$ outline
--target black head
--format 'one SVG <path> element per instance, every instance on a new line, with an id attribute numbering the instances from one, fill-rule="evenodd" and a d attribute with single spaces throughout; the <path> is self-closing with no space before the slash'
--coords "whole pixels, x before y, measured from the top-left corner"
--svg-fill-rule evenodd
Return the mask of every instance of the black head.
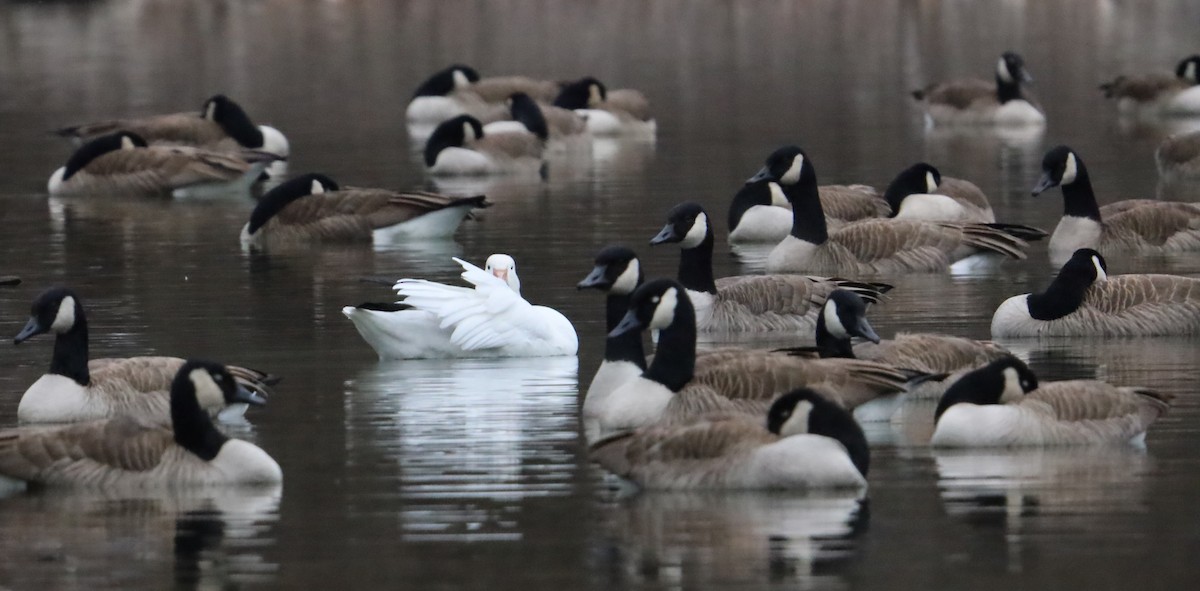
<path id="1" fill-rule="evenodd" d="M 83 308 L 77 295 L 70 289 L 63 287 L 54 287 L 45 291 L 35 299 L 32 305 L 29 319 L 26 325 L 14 338 L 14 344 L 19 344 L 34 336 L 52 331 L 57 334 L 69 333 L 83 322 Z"/>
<path id="2" fill-rule="evenodd" d="M 1036 196 L 1052 187 L 1070 185 L 1078 179 L 1082 170 L 1082 162 L 1071 148 L 1064 145 L 1060 145 L 1046 152 L 1042 162 L 1043 174 L 1039 182 L 1032 190 L 1032 194 Z"/>
<path id="3" fill-rule="evenodd" d="M 242 146 L 248 148 L 263 148 L 264 138 L 261 131 L 238 104 L 224 95 L 218 94 L 210 98 L 203 104 L 203 117 L 216 123 Z"/>
<path id="4" fill-rule="evenodd" d="M 511 115 L 514 120 L 523 124 L 529 131 L 542 140 L 548 139 L 549 133 L 547 122 L 541 109 L 535 100 L 523 92 L 518 92 L 511 95 L 507 100 Z"/>
<path id="5" fill-rule="evenodd" d="M 684 286 L 672 279 L 656 279 L 642 285 L 632 294 L 629 310 L 619 324 L 610 332 L 609 337 L 616 337 L 634 330 L 652 329 L 661 330 L 671 326 L 675 321 L 679 309 L 685 305 L 691 307 Z"/>
<path id="6" fill-rule="evenodd" d="M 1181 60 L 1177 66 L 1176 71 L 1176 76 L 1181 79 L 1188 81 L 1192 85 L 1200 84 L 1200 54 L 1195 54 Z"/>
<path id="7" fill-rule="evenodd" d="M 578 289 L 592 288 L 620 295 L 631 294 L 643 281 L 644 277 L 637 256 L 631 249 L 621 246 L 613 245 L 605 248 L 598 253 L 594 261 L 595 267 L 589 275 L 577 284 Z"/>
<path id="8" fill-rule="evenodd" d="M 697 202 L 684 202 L 672 208 L 667 215 L 668 221 L 661 231 L 650 241 L 651 245 L 667 243 L 679 243 L 681 248 L 688 249 L 699 247 L 708 238 L 712 236 L 712 232 L 708 217 L 703 208 Z"/>
<path id="9" fill-rule="evenodd" d="M 1002 55 L 997 65 L 996 76 L 998 83 L 1003 84 L 1018 84 L 1022 82 L 1032 82 L 1032 78 L 1026 70 L 1023 58 L 1015 52 L 1011 51 L 1006 51 Z"/>
<path id="10" fill-rule="evenodd" d="M 807 179 L 815 179 L 815 171 L 805 154 L 798 146 L 786 146 L 778 149 L 769 156 L 763 168 L 746 182 L 753 182 L 768 180 L 776 182 L 783 186 L 796 185 Z"/>
<path id="11" fill-rule="evenodd" d="M 460 115 L 442 123 L 436 128 L 427 141 L 424 153 L 425 166 L 433 167 L 436 162 L 438 154 L 444 149 L 450 147 L 462 147 L 468 143 L 483 138 L 483 126 L 479 120 L 469 115 Z"/>
<path id="12" fill-rule="evenodd" d="M 851 291 L 843 289 L 835 289 L 829 296 L 822 309 L 822 315 L 819 320 L 829 334 L 837 339 L 847 340 L 853 337 L 859 337 L 878 344 L 881 339 L 866 319 L 867 306 L 863 299 L 857 294 Z"/>
<path id="13" fill-rule="evenodd" d="M 455 64 L 437 72 L 419 86 L 414 94 L 414 98 L 426 96 L 443 96 L 464 88 L 480 80 L 479 74 L 471 67 L 460 64 Z"/>
<path id="14" fill-rule="evenodd" d="M 265 404 L 265 399 L 240 385 L 224 365 L 208 361 L 188 360 L 180 369 L 173 379 L 170 395 L 170 406 L 175 442 L 207 461 L 214 458 L 228 439 L 214 428 L 206 408 L 221 408 L 229 404 L 240 403 L 255 405 Z"/>
<path id="15" fill-rule="evenodd" d="M 122 131 L 99 137 L 84 144 L 73 153 L 67 161 L 62 179 L 64 181 L 68 179 L 75 173 L 85 167 L 96 158 L 117 150 L 142 148 L 149 144 L 140 136 L 131 132 Z"/>
<path id="16" fill-rule="evenodd" d="M 340 188 L 337 183 L 323 174 L 313 173 L 297 177 L 280 184 L 272 189 L 262 197 L 250 217 L 248 231 L 251 235 L 264 225 L 272 217 L 291 203 L 301 198 L 310 195 L 336 191 Z"/>
<path id="17" fill-rule="evenodd" d="M 885 193 L 885 198 L 891 207 L 893 217 L 897 214 L 905 197 L 915 194 L 934 194 L 941 182 L 941 176 L 939 170 L 928 163 L 920 162 L 909 167 L 902 171 L 891 181 Z"/>
<path id="18" fill-rule="evenodd" d="M 768 430 L 781 437 L 803 434 L 819 435 L 835 439 L 845 446 L 853 462 L 860 472 L 866 477 L 869 467 L 869 454 L 867 442 L 861 428 L 848 411 L 812 390 L 801 388 L 783 395 L 774 401 L 768 412 L 767 423 Z"/>
<path id="19" fill-rule="evenodd" d="M 992 362 L 981 368 L 968 373 L 955 382 L 946 390 L 935 411 L 935 421 L 939 419 L 945 411 L 955 404 L 966 403 L 979 405 L 990 404 L 999 404 L 1015 400 L 1038 387 L 1038 380 L 1036 376 L 1024 362 L 1014 356 L 1005 356 Z"/>
<path id="20" fill-rule="evenodd" d="M 582 109 L 593 108 L 607 99 L 607 89 L 603 83 L 593 77 L 586 77 L 579 80 L 563 84 L 559 94 L 554 101 L 552 105 L 566 109 Z"/>

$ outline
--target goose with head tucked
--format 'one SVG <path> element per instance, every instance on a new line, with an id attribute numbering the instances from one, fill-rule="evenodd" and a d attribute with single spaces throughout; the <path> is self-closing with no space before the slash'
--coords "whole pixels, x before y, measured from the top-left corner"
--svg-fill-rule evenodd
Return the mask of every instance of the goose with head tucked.
<path id="1" fill-rule="evenodd" d="M 932 84 L 911 94 L 925 109 L 927 121 L 939 125 L 1009 126 L 1040 126 L 1045 124 L 1045 116 L 1031 95 L 1021 85 L 1033 81 L 1025 67 L 1023 58 L 1015 52 L 1007 51 L 999 57 L 996 67 L 994 84 L 980 79 L 964 79 Z"/>
<path id="2" fill-rule="evenodd" d="M 178 368 L 171 381 L 169 404 L 170 424 L 165 427 L 127 415 L 64 426 L 44 427 L 23 427 L 0 431 L 0 476 L 38 486 L 113 490 L 168 489 L 215 486 L 243 486 L 276 484 L 282 481 L 282 472 L 278 464 L 262 449 L 248 442 L 227 437 L 215 428 L 204 408 L 225 399 L 238 399 L 257 404 L 262 402 L 244 389 L 223 365 L 190 359 Z"/>
<path id="3" fill-rule="evenodd" d="M 505 132 L 528 132 L 546 140 L 565 140 L 582 136 L 587 133 L 585 119 L 571 110 L 538 103 L 527 94 L 518 92 L 509 97 L 505 103 L 507 107 L 506 118 L 487 123 L 483 128 L 484 135 Z"/>
<path id="4" fill-rule="evenodd" d="M 57 286 L 46 291 L 33 302 L 30 319 L 13 341 L 17 345 L 41 333 L 52 332 L 56 335 L 50 370 L 26 390 L 18 404 L 17 419 L 29 423 L 54 423 L 88 421 L 127 414 L 139 420 L 165 425 L 169 422 L 169 392 L 174 375 L 184 363 L 183 359 L 163 356 L 89 359 L 87 320 L 81 300 L 75 291 Z M 278 378 L 259 371 L 230 365 L 229 369 L 243 386 L 257 393 L 266 393 L 268 386 L 277 382 Z M 243 400 L 202 400 L 204 410 L 212 415 L 230 419 L 240 417 L 246 408 Z"/>
<path id="5" fill-rule="evenodd" d="M 486 133 L 479 120 L 466 114 L 448 120 L 440 124 L 427 140 L 424 151 L 424 162 L 430 174 L 437 176 L 473 176 L 522 173 L 539 174 L 544 171 L 543 154 L 547 137 L 545 126 L 535 131 L 520 124 L 520 129 L 507 129 L 493 133 Z"/>
<path id="6" fill-rule="evenodd" d="M 88 141 L 74 152 L 65 165 L 56 170 L 49 179 L 47 190 L 52 195 L 111 194 L 168 195 L 181 197 L 245 193 L 258 181 L 269 164 L 278 158 L 263 152 L 244 151 L 227 153 L 181 146 L 148 146 L 144 138 L 129 132 L 118 132 Z"/>
<path id="7" fill-rule="evenodd" d="M 797 389 L 783 395 L 773 402 L 767 412 L 765 428 L 762 419 L 741 415 L 708 415 L 678 425 L 653 425 L 597 442 L 590 450 L 590 457 L 606 469 L 648 490 L 771 490 L 865 489 L 870 457 L 868 444 L 861 428 L 846 410 L 810 389 Z"/>
<path id="8" fill-rule="evenodd" d="M 187 146 L 223 152 L 250 150 L 264 152 L 285 160 L 290 155 L 290 146 L 285 136 L 276 128 L 264 125 L 255 125 L 240 105 L 221 93 L 205 101 L 200 112 L 190 112 L 135 118 L 104 121 L 58 129 L 56 134 L 68 138 L 81 145 L 98 137 L 119 132 L 128 132 L 142 138 L 151 145 Z"/>
<path id="9" fill-rule="evenodd" d="M 609 91 L 603 83 L 592 77 L 586 77 L 575 81 L 564 83 L 553 102 L 554 106 L 574 111 L 584 117 L 588 131 L 594 135 L 605 136 L 628 134 L 654 134 L 657 124 L 650 114 L 649 100 L 638 90 L 624 89 Z"/>
<path id="10" fill-rule="evenodd" d="M 1156 162 L 1160 176 L 1164 180 L 1169 182 L 1180 181 L 1200 181 L 1200 130 L 1173 135 L 1163 140 L 1156 150 L 1155 155 Z"/>
<path id="11" fill-rule="evenodd" d="M 342 311 L 354 324 L 360 334 L 382 359 L 504 357 L 536 357 L 576 355 L 579 340 L 571 322 L 559 312 L 548 307 L 532 305 L 521 297 L 515 261 L 507 254 L 489 255 L 484 269 L 457 258 L 452 259 L 465 269 L 461 276 L 473 287 L 452 286 L 419 279 L 401 279 L 393 286 L 403 300 L 394 304 L 367 304 L 345 307 Z"/>
<path id="12" fill-rule="evenodd" d="M 1063 262 L 1079 249 L 1088 248 L 1108 254 L 1119 252 L 1154 253 L 1200 251 L 1200 204 L 1139 199 L 1120 201 L 1100 207 L 1097 202 L 1086 166 L 1077 153 L 1067 146 L 1060 145 L 1047 152 L 1042 161 L 1043 176 L 1031 192 L 1036 196 L 1055 186 L 1061 187 L 1064 203 L 1064 212 L 1050 239 L 1049 254 L 1053 262 Z"/>
<path id="13" fill-rule="evenodd" d="M 731 201 L 727 220 L 730 243 L 777 243 L 789 234 L 792 222 L 792 212 L 783 188 L 777 183 L 767 180 L 746 182 Z M 848 222 L 869 218 L 886 216 L 889 212 L 888 204 L 874 187 L 858 184 L 854 185 L 824 185 L 819 187 L 819 197 L 830 228 L 836 228 Z"/>
<path id="14" fill-rule="evenodd" d="M 1026 241 L 1014 234 L 1029 235 L 1004 226 L 919 221 L 896 219 L 868 219 L 850 223 L 834 231 L 829 231 L 818 194 L 816 173 L 811 161 L 799 147 L 787 146 L 775 151 L 768 159 L 766 165 L 752 180 L 772 180 L 782 186 L 792 206 L 793 220 L 790 234 L 771 251 L 766 261 L 766 270 L 770 273 L 795 273 L 800 272 L 856 275 L 886 273 L 945 271 L 955 262 L 977 254 L 994 253 L 1017 259 L 1025 258 Z"/>
<path id="15" fill-rule="evenodd" d="M 884 196 L 889 206 L 889 216 L 893 218 L 945 222 L 971 222 L 990 223 L 995 222 L 994 213 L 986 196 L 975 184 L 965 180 L 943 177 L 938 169 L 927 163 L 919 162 L 899 173 L 888 186 Z"/>
<path id="16" fill-rule="evenodd" d="M 306 174 L 278 185 L 262 197 L 241 233 L 241 242 L 246 248 L 263 249 L 275 246 L 325 242 L 387 242 L 406 239 L 449 238 L 472 210 L 489 206 L 484 196 L 454 197 L 429 192 L 400 192 L 384 189 L 341 187 L 332 179 L 322 174 Z"/>
<path id="17" fill-rule="evenodd" d="M 1183 115 L 1200 113 L 1200 55 L 1192 55 L 1183 59 L 1178 63 L 1174 72 L 1156 72 L 1129 76 L 1123 75 L 1099 86 L 1106 98 L 1117 100 L 1119 112 L 1128 114 L 1169 115 Z"/>
<path id="18" fill-rule="evenodd" d="M 923 375 L 868 361 L 837 359 L 833 360 L 805 359 L 781 353 L 740 349 L 723 349 L 705 354 L 701 364 L 697 360 L 695 314 L 685 288 L 674 280 L 658 279 L 643 284 L 633 293 L 629 309 L 618 325 L 609 334 L 610 338 L 647 329 L 659 331 L 658 347 L 653 360 L 641 375 L 621 385 L 599 404 L 585 406 L 583 421 L 587 433 L 610 434 L 640 427 L 659 421 L 676 422 L 711 411 L 762 414 L 775 397 L 792 389 L 806 387 L 816 389 L 848 409 L 903 392 L 908 382 Z"/>
<path id="19" fill-rule="evenodd" d="M 1170 408 L 1172 396 L 1141 387 L 1119 387 L 1097 380 L 1077 380 L 1041 382 L 1023 362 L 1013 357 L 1004 357 L 966 375 L 947 389 L 935 411 L 936 426 L 930 444 L 939 447 L 999 447 L 1126 444 L 1143 445 L 1147 429 Z"/>
<path id="20" fill-rule="evenodd" d="M 1080 249 L 1064 264 L 1055 278 L 1043 292 L 1010 297 L 999 306 L 992 317 L 991 330 L 993 337 L 1088 336 L 1158 336 L 1200 334 L 1200 279 L 1164 274 L 1144 274 L 1108 275 L 1106 260 L 1096 250 Z"/>
<path id="21" fill-rule="evenodd" d="M 502 117 L 505 110 L 504 101 L 514 93 L 521 92 L 541 102 L 552 102 L 559 92 L 559 83 L 520 76 L 507 76 L 482 78 L 474 68 L 461 64 L 455 64 L 435 73 L 418 87 L 406 110 L 406 118 L 411 122 L 435 125 L 457 116 L 467 114 L 485 121 L 492 121 Z"/>
<path id="22" fill-rule="evenodd" d="M 677 279 L 685 288 L 694 309 L 699 330 L 709 332 L 753 332 L 787 330 L 811 331 L 815 325 L 817 313 L 829 293 L 839 288 L 856 290 L 875 303 L 891 285 L 800 275 L 748 275 L 714 279 L 712 260 L 715 238 L 709 219 L 702 206 L 694 202 L 684 202 L 669 210 L 667 223 L 649 244 L 677 243 L 680 247 L 680 260 Z"/>

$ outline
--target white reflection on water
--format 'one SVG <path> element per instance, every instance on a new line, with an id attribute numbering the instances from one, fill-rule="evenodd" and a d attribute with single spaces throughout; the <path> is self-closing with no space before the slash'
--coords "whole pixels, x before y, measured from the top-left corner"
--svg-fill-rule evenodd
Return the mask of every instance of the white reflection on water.
<path id="1" fill-rule="evenodd" d="M 404 503 L 400 516 L 405 540 L 491 540 L 520 539 L 517 503 L 527 498 L 573 495 L 577 442 L 578 359 L 573 357 L 515 359 L 425 360 L 386 362 L 364 370 L 346 384 L 345 412 L 349 462 L 393 463 L 399 468 L 395 490 Z M 383 459 L 366 458 L 381 453 Z"/>
<path id="2" fill-rule="evenodd" d="M 839 496 L 791 496 L 786 494 L 720 493 L 644 493 L 618 502 L 606 515 L 606 538 L 600 548 L 606 551 L 597 560 L 616 561 L 599 569 L 619 573 L 624 578 L 641 583 L 655 583 L 667 589 L 691 588 L 706 581 L 739 582 L 796 581 L 823 586 L 843 586 L 834 569 L 826 568 L 851 556 L 855 550 L 854 538 L 866 530 L 869 516 L 865 500 L 855 494 Z"/>

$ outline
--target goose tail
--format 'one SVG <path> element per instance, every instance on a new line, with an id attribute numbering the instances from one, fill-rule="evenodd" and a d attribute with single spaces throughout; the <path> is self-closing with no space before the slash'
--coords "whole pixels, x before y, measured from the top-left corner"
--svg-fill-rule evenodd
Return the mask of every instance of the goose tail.
<path id="1" fill-rule="evenodd" d="M 988 223 L 987 226 L 1004 232 L 1026 241 L 1030 242 L 1044 239 L 1050 235 L 1047 232 L 1039 228 L 1019 224 L 997 223 Z"/>
<path id="2" fill-rule="evenodd" d="M 1020 260 L 1026 258 L 1025 250 L 1029 244 L 1024 240 L 1005 231 L 994 228 L 986 224 L 967 224 L 960 227 L 963 233 L 965 244 L 979 250 L 1001 254 L 1010 258 Z M 953 224 L 947 227 L 955 227 Z"/>

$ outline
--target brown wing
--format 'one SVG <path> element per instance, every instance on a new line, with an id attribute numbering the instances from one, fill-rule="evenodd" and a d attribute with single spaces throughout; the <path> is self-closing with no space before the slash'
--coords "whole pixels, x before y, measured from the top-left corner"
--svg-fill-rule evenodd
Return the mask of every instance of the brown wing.
<path id="1" fill-rule="evenodd" d="M 949 196 L 959 202 L 973 206 L 983 210 L 990 210 L 991 206 L 985 194 L 977 185 L 967 180 L 950 177 L 942 177 L 941 182 L 938 187 L 937 193 Z"/>
<path id="2" fill-rule="evenodd" d="M 899 367 L 914 369 L 933 374 L 952 373 L 968 368 L 977 368 L 991 361 L 1009 354 L 1004 348 L 989 341 L 980 341 L 947 335 L 924 333 L 920 334 L 898 334 L 894 339 L 882 341 L 878 346 L 868 342 L 855 348 L 855 354 L 863 359 L 873 360 Z"/>
<path id="3" fill-rule="evenodd" d="M 1153 101 L 1166 91 L 1186 88 L 1186 83 L 1181 81 L 1172 73 L 1161 72 L 1138 76 L 1120 76 L 1108 83 L 1102 84 L 1100 87 L 1104 92 L 1106 98 L 1114 98 L 1119 99 L 1126 98 L 1141 102 Z"/>
<path id="4" fill-rule="evenodd" d="M 1200 159 L 1200 131 L 1172 136 L 1163 141 L 1157 150 L 1156 154 L 1159 161 L 1169 163 L 1185 163 L 1193 160 Z"/>
<path id="5" fill-rule="evenodd" d="M 890 207 L 879 192 L 873 187 L 865 185 L 825 185 L 819 187 L 819 197 L 826 217 L 846 222 L 869 218 L 884 217 L 890 215 Z"/>
<path id="6" fill-rule="evenodd" d="M 598 108 L 616 112 L 622 112 L 627 113 L 635 119 L 642 121 L 647 121 L 652 118 L 648 99 L 639 91 L 631 89 L 620 89 L 607 92 L 605 101 L 596 107 Z"/>
<path id="7" fill-rule="evenodd" d="M 541 103 L 540 107 L 547 122 L 551 136 L 568 136 L 583 133 L 586 129 L 586 123 L 585 119 L 573 111 Z"/>
<path id="8" fill-rule="evenodd" d="M 188 112 L 156 116 L 113 120 L 92 123 L 59 130 L 60 135 L 79 138 L 84 140 L 119 131 L 131 131 L 151 143 L 172 143 L 188 145 L 205 145 L 214 144 L 228 137 L 224 130 L 217 124 L 203 118 L 199 112 Z"/>
<path id="9" fill-rule="evenodd" d="M 1156 246 L 1161 246 L 1181 232 L 1200 231 L 1200 210 L 1190 204 L 1152 201 L 1139 206 L 1133 206 L 1104 219 L 1105 241 L 1127 242 L 1131 244 L 1144 243 Z"/>
<path id="10" fill-rule="evenodd" d="M 524 157 L 541 158 L 544 144 L 540 139 L 529 133 L 497 133 L 485 136 L 469 144 L 469 148 L 482 152 L 509 158 L 519 158 Z"/>
<path id="11" fill-rule="evenodd" d="M 1104 382 L 1089 380 L 1070 380 L 1042 384 L 1039 388 L 1025 395 L 1019 405 L 1047 414 L 1059 421 L 1099 421 L 1136 416 L 1149 409 L 1157 415 L 1165 414 L 1170 405 L 1169 397 L 1149 390 L 1116 387 Z"/>
<path id="12" fill-rule="evenodd" d="M 469 87 L 485 101 L 491 103 L 502 102 L 515 92 L 524 92 L 535 100 L 543 102 L 553 102 L 560 90 L 560 86 L 555 82 L 535 79 L 522 76 L 484 77 Z"/>
<path id="13" fill-rule="evenodd" d="M 736 276 L 717 279 L 718 298 L 724 302 L 737 304 L 746 312 L 756 315 L 768 313 L 791 315 L 803 315 L 823 305 L 829 293 L 838 287 L 837 282 L 830 280 L 818 280 L 802 275 L 767 275 L 763 276 Z"/>
<path id="14" fill-rule="evenodd" d="M 958 109 L 965 109 L 978 102 L 996 102 L 997 91 L 995 83 L 979 79 L 966 79 L 934 84 L 913 93 L 920 100 L 924 100 L 931 105 L 935 104 L 948 106 Z"/>
<path id="15" fill-rule="evenodd" d="M 1200 309 L 1200 279 L 1170 275 L 1148 274 L 1131 274 L 1111 277 L 1107 280 L 1094 283 L 1088 290 L 1085 296 L 1085 305 L 1098 313 L 1112 315 L 1128 315 L 1157 314 L 1163 313 L 1162 306 L 1170 304 L 1187 306 L 1194 313 Z"/>
<path id="16" fill-rule="evenodd" d="M 963 244 L 962 232 L 943 225 L 899 220 L 869 219 L 849 224 L 831 233 L 830 242 L 843 246 L 860 261 L 869 263 L 883 259 L 895 259 L 907 263 L 911 262 L 924 266 L 940 260 L 940 265 L 946 265 L 949 255 Z"/>
<path id="17" fill-rule="evenodd" d="M 150 470 L 159 464 L 164 453 L 174 445 L 173 435 L 170 430 L 140 422 L 129 417 L 122 417 L 59 427 L 23 427 L 0 432 L 0 473 L 23 480 L 41 482 L 68 479 L 82 481 L 103 476 L 97 473 L 114 469 L 139 472 Z"/>
<path id="18" fill-rule="evenodd" d="M 632 470 L 654 464 L 716 459 L 751 450 L 759 446 L 777 441 L 778 438 L 765 429 L 763 422 L 739 415 L 722 415 L 718 414 L 699 417 L 686 423 L 668 426 L 649 426 L 626 436 L 620 436 L 599 442 L 591 450 L 591 457 L 607 469 L 621 476 L 628 476 Z"/>
<path id="19" fill-rule="evenodd" d="M 875 362 L 851 359 L 812 359 L 762 351 L 744 350 L 722 352 L 698 361 L 692 381 L 685 390 L 689 395 L 693 386 L 710 389 L 722 398 L 758 402 L 769 402 L 779 395 L 801 387 L 807 387 L 819 390 L 850 409 L 877 397 L 903 391 L 907 377 L 904 373 L 892 367 Z M 720 405 L 703 410 L 720 410 Z"/>

